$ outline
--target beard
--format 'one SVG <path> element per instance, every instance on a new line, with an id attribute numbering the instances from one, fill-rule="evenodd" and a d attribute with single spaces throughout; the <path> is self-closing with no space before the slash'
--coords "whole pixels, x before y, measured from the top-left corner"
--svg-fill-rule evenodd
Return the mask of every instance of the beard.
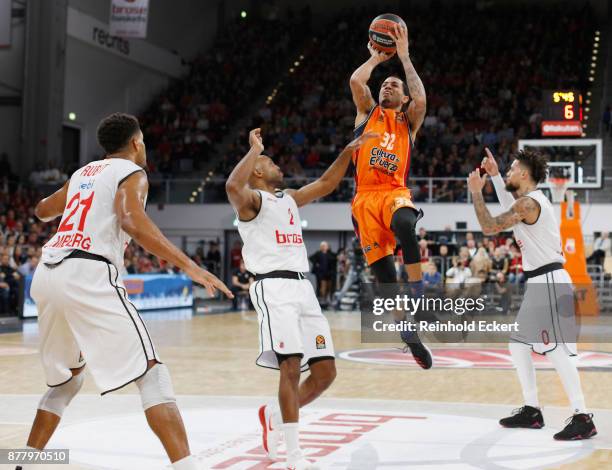
<path id="1" fill-rule="evenodd" d="M 518 186 L 517 186 L 512 183 L 506 183 L 505 185 L 505 189 L 510 192 L 515 192 L 519 189 Z"/>
<path id="2" fill-rule="evenodd" d="M 380 105 L 384 108 L 393 108 L 396 106 L 391 98 L 387 97 L 388 98 L 384 98 L 380 101 Z"/>

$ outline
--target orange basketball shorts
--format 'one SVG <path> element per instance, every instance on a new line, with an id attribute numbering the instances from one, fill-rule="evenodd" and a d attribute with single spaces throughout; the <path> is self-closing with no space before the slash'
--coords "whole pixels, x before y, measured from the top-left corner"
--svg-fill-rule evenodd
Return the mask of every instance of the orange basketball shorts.
<path id="1" fill-rule="evenodd" d="M 404 207 L 416 208 L 412 201 L 410 189 L 400 187 L 395 189 L 383 188 L 376 190 L 358 191 L 352 202 L 352 211 L 353 223 L 356 234 L 360 241 L 368 266 L 387 255 L 392 255 L 396 246 L 395 236 L 391 228 L 391 222 L 393 215 L 397 209 Z"/>

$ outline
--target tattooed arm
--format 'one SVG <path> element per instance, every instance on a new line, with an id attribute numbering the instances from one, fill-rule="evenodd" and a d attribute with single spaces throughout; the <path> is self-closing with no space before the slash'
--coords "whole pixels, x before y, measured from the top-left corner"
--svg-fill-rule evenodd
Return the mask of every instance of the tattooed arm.
<path id="1" fill-rule="evenodd" d="M 410 122 L 412 137 L 414 139 L 424 120 L 426 111 L 426 93 L 423 84 L 414 67 L 409 57 L 408 44 L 408 34 L 406 28 L 395 25 L 395 29 L 391 33 L 396 43 L 397 54 L 403 66 L 405 72 L 407 85 L 411 100 L 408 106 L 407 114 Z"/>
<path id="2" fill-rule="evenodd" d="M 540 204 L 532 198 L 524 196 L 520 197 L 512 204 L 508 210 L 496 216 L 492 216 L 485 203 L 482 193 L 482 189 L 486 181 L 486 175 L 481 177 L 478 170 L 471 172 L 468 178 L 468 186 L 471 193 L 476 214 L 484 235 L 492 235 L 501 232 L 510 228 L 521 222 L 532 224 L 536 222 L 540 213 Z"/>
<path id="3" fill-rule="evenodd" d="M 530 219 L 536 221 L 540 210 L 539 204 L 533 199 L 529 197 L 522 197 L 516 200 L 510 209 L 496 216 L 492 216 L 485 204 L 482 192 L 472 194 L 472 196 L 477 217 L 482 228 L 484 235 L 493 235 L 508 229 L 521 222 Z"/>

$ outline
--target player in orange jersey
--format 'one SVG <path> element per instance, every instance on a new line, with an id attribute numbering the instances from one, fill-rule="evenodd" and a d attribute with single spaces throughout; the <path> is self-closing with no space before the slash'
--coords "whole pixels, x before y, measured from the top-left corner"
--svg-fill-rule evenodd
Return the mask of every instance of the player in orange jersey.
<path id="1" fill-rule="evenodd" d="M 397 283 L 397 277 L 393 257 L 397 237 L 401 244 L 412 297 L 420 297 L 423 293 L 420 254 L 415 231 L 416 222 L 422 217 L 422 211 L 416 209 L 407 186 L 413 142 L 423 122 L 426 110 L 426 100 L 425 89 L 409 57 L 408 34 L 405 27 L 397 25 L 391 33 L 396 43 L 396 53 L 402 64 L 406 75 L 406 83 L 398 77 L 390 76 L 383 82 L 379 92 L 379 105 L 375 101 L 367 84 L 374 68 L 394 55 L 377 51 L 369 44 L 370 58 L 354 71 L 349 82 L 357 112 L 355 123 L 355 135 L 372 131 L 380 134 L 382 138 L 369 140 L 353 156 L 356 174 L 356 192 L 352 205 L 353 222 L 368 264 L 378 283 Z M 417 363 L 425 370 L 432 366 L 431 352 L 419 340 L 417 333 L 402 332 L 400 336 L 410 349 Z"/>

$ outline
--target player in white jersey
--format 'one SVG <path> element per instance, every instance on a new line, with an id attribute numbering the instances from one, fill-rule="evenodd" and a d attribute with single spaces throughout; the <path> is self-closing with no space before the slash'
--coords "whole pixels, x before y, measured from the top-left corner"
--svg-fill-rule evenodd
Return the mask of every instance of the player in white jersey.
<path id="1" fill-rule="evenodd" d="M 176 470 L 196 470 L 198 466 L 190 451 L 182 419 L 176 404 L 168 369 L 160 360 L 145 326 L 135 307 L 129 300 L 121 276 L 124 250 L 132 238 L 147 251 L 179 267 L 196 282 L 203 284 L 212 294 L 217 288 L 232 297 L 227 287 L 212 274 L 203 270 L 168 240 L 146 214 L 145 208 L 148 186 L 146 172 L 146 151 L 138 121 L 131 115 L 116 113 L 102 120 L 97 131 L 98 142 L 106 152 L 105 159 L 92 162 L 77 170 L 60 190 L 38 203 L 35 212 L 39 220 L 50 221 L 62 215 L 57 232 L 44 246 L 41 261 L 34 275 L 31 291 L 39 312 L 40 349 L 48 390 L 40 401 L 27 446 L 43 450 L 59 423 L 63 412 L 82 386 L 85 363 L 97 386 L 103 394 L 119 389 L 132 382 L 138 386 L 145 415 L 150 426 L 162 443 Z"/>
<path id="2" fill-rule="evenodd" d="M 238 216 L 238 228 L 244 244 L 242 252 L 247 270 L 255 274 L 255 281 L 250 288 L 251 300 L 258 314 L 259 326 L 260 353 L 256 363 L 261 366 L 280 370 L 279 399 L 280 410 L 275 406 L 262 406 L 258 412 L 263 429 L 263 445 L 270 458 L 276 458 L 281 428 L 287 448 L 287 469 L 302 470 L 318 468 L 305 459 L 299 445 L 299 408 L 311 402 L 330 386 L 336 375 L 333 343 L 328 322 L 322 313 L 312 285 L 303 275 L 310 269 L 303 239 L 298 208 L 334 191 L 344 175 L 354 151 L 364 141 L 378 134 L 367 133 L 350 143 L 336 160 L 319 179 L 297 190 L 277 190 L 283 183 L 283 173 L 270 157 L 261 155 L 264 149 L 259 128 L 249 133 L 250 150 L 233 170 L 226 183 L 228 197 Z M 310 374 L 300 385 L 300 373 L 310 368 Z"/>
<path id="3" fill-rule="evenodd" d="M 512 228 L 521 252 L 527 283 L 526 292 L 517 317 L 519 332 L 512 336 L 509 348 L 521 384 L 525 405 L 510 416 L 499 421 L 503 427 L 536 429 L 545 426 L 538 400 L 535 372 L 531 352 L 546 354 L 553 364 L 561 379 L 573 410 L 573 415 L 564 429 L 553 436 L 558 440 L 576 440 L 590 438 L 597 433 L 591 414 L 587 413 L 579 376 L 575 362 L 576 350 L 576 332 L 573 288 L 571 278 L 563 266 L 565 260 L 561 247 L 560 229 L 551 203 L 537 186 L 546 179 L 548 165 L 544 156 L 534 151 L 521 151 L 516 155 L 504 181 L 499 173 L 498 166 L 491 152 L 486 148 L 486 156 L 481 166 L 491 176 L 499 201 L 505 211 L 495 217 L 491 215 L 485 204 L 482 191 L 487 175 L 480 176 L 480 170 L 473 171 L 468 178 L 468 186 L 471 192 L 477 217 L 485 235 L 490 235 Z"/>

